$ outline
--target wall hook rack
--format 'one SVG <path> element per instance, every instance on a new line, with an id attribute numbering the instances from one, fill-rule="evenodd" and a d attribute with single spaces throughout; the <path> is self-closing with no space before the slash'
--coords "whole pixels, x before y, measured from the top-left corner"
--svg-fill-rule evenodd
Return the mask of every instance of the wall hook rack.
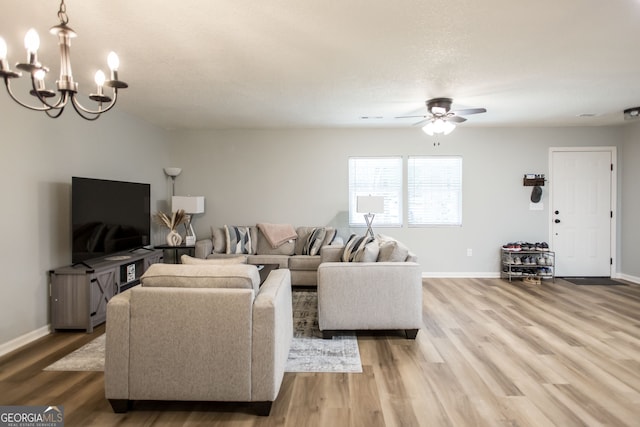
<path id="1" fill-rule="evenodd" d="M 544 174 L 525 174 L 523 180 L 523 185 L 526 186 L 544 186 L 546 181 L 545 176 Z"/>

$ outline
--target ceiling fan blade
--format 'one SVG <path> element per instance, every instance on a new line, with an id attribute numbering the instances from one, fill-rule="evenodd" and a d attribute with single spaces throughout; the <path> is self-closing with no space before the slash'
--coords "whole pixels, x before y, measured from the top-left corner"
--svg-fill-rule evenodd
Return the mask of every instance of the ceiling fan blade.
<path id="1" fill-rule="evenodd" d="M 448 116 L 446 120 L 457 123 L 461 123 L 466 121 L 467 119 L 463 117 L 455 115 L 453 115 L 449 117 Z"/>
<path id="2" fill-rule="evenodd" d="M 425 118 L 425 119 L 415 123 L 412 125 L 415 126 L 420 127 L 431 121 L 431 118 Z"/>
<path id="3" fill-rule="evenodd" d="M 465 109 L 455 110 L 455 113 L 459 115 L 468 115 L 481 113 L 485 113 L 487 110 L 484 108 L 468 108 L 470 109 Z"/>
<path id="4" fill-rule="evenodd" d="M 413 115 L 409 116 L 401 116 L 395 117 L 396 119 L 409 118 L 427 118 L 427 116 L 425 115 Z"/>

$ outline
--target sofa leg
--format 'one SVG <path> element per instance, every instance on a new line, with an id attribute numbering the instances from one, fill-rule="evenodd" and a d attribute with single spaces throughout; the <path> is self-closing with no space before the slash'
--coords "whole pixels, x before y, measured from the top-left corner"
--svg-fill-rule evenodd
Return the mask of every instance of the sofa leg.
<path id="1" fill-rule="evenodd" d="M 263 402 L 255 402 L 254 404 L 255 410 L 257 415 L 262 416 L 269 416 L 271 411 L 271 409 L 273 402 L 271 401 L 265 401 Z"/>
<path id="2" fill-rule="evenodd" d="M 407 339 L 416 339 L 417 334 L 419 330 L 420 329 L 407 329 L 406 328 L 405 333 Z"/>
<path id="3" fill-rule="evenodd" d="M 332 339 L 333 337 L 333 331 L 329 330 L 320 331 L 322 332 L 322 338 L 325 339 Z"/>
<path id="4" fill-rule="evenodd" d="M 115 413 L 126 413 L 131 407 L 131 401 L 127 399 L 109 399 L 112 408 Z"/>

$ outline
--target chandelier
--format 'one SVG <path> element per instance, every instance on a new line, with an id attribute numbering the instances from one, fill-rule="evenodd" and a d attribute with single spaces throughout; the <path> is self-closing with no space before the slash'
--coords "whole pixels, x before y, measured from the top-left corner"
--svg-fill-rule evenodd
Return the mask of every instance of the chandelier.
<path id="1" fill-rule="evenodd" d="M 76 33 L 67 25 L 69 21 L 64 0 L 61 0 L 58 15 L 61 24 L 52 27 L 49 33 L 58 36 L 60 55 L 60 73 L 59 78 L 56 82 L 58 94 L 57 101 L 50 100 L 56 96 L 55 92 L 46 88 L 45 78 L 50 69 L 38 62 L 37 53 L 40 42 L 39 36 L 34 29 L 30 29 L 25 36 L 25 45 L 27 52 L 27 62 L 15 64 L 18 69 L 30 74 L 32 89 L 28 92 L 36 98 L 40 105 L 30 105 L 18 99 L 11 90 L 11 79 L 22 77 L 22 73 L 11 70 L 7 60 L 7 44 L 0 36 L 0 75 L 3 79 L 9 96 L 16 102 L 24 107 L 32 110 L 45 112 L 49 117 L 56 118 L 60 116 L 69 102 L 80 116 L 87 120 L 96 120 L 103 113 L 111 109 L 116 104 L 118 89 L 128 88 L 128 84 L 118 79 L 119 58 L 113 51 L 108 55 L 107 62 L 111 71 L 110 80 L 106 80 L 105 74 L 99 69 L 94 76 L 97 87 L 96 93 L 90 94 L 89 98 L 98 103 L 96 110 L 83 107 L 77 98 L 78 88 L 78 83 L 73 80 L 70 56 L 70 39 L 76 37 Z M 103 86 L 112 87 L 112 97 L 104 95 Z"/>

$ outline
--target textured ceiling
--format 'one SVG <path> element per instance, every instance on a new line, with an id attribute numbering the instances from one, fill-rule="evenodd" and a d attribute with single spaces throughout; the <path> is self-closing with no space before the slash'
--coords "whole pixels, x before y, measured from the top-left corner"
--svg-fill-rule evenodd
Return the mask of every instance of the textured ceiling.
<path id="1" fill-rule="evenodd" d="M 605 125 L 623 123 L 623 109 L 640 105 L 640 51 L 638 45 L 640 0 L 447 0 L 260 0 L 190 0 L 182 1 L 66 0 L 69 24 L 78 34 L 71 47 L 74 75 L 84 96 L 95 89 L 91 78 L 99 66 L 106 71 L 106 54 L 114 49 L 121 58 L 120 77 L 131 86 L 120 95 L 117 108 L 167 129 L 288 128 L 410 126 L 415 120 L 394 117 L 426 112 L 425 99 L 451 96 L 454 108 L 485 107 L 488 113 L 471 116 L 463 126 Z M 40 61 L 52 69 L 47 83 L 51 89 L 59 71 L 56 40 L 47 30 L 57 23 L 57 0 L 4 0 L 0 17 L 0 35 L 7 41 L 11 65 L 25 60 L 22 38 L 29 27 L 36 27 L 41 37 Z"/>

